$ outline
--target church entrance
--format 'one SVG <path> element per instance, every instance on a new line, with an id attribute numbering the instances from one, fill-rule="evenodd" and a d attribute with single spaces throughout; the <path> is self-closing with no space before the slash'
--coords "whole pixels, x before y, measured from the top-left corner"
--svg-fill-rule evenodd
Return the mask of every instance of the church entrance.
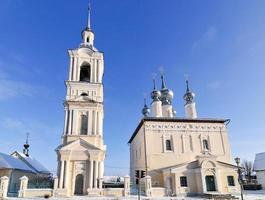
<path id="1" fill-rule="evenodd" d="M 205 177 L 206 183 L 207 191 L 216 191 L 215 183 L 215 179 L 214 176 L 210 175 Z"/>
<path id="2" fill-rule="evenodd" d="M 84 178 L 82 174 L 78 174 L 76 177 L 75 184 L 75 190 L 74 194 L 77 195 L 83 195 L 83 187 L 84 183 L 82 182 L 84 182 Z"/>

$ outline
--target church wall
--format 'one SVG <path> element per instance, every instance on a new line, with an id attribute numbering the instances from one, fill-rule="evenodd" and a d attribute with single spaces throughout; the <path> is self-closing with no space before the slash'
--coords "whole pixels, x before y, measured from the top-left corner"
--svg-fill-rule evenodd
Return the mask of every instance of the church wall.
<path id="1" fill-rule="evenodd" d="M 148 148 L 147 149 L 147 161 L 148 169 L 158 169 L 175 165 L 195 160 L 196 156 L 203 154 L 202 140 L 207 138 L 209 145 L 209 150 L 212 154 L 217 156 L 217 159 L 221 161 L 231 163 L 231 158 L 230 151 L 228 151 L 229 147 L 227 136 L 226 128 L 221 124 L 204 123 L 199 125 L 206 127 L 206 130 L 191 130 L 187 128 L 188 125 L 183 123 L 174 123 L 175 126 L 186 126 L 185 129 L 177 129 L 175 130 L 163 128 L 164 125 L 170 126 L 170 124 L 161 122 L 161 128 L 156 127 L 154 128 L 149 128 L 154 124 L 151 122 L 146 122 L 146 139 Z M 165 139 L 171 139 L 172 151 L 165 151 Z M 215 127 L 221 126 L 223 128 L 221 132 L 218 130 L 207 130 L 207 127 Z M 140 135 L 139 132 L 132 142 L 134 142 L 138 140 L 137 136 Z M 193 122 L 192 126 L 198 126 L 198 124 L 194 123 Z"/>
<path id="2" fill-rule="evenodd" d="M 142 127 L 139 131 L 135 138 L 130 145 L 130 153 L 131 165 L 130 171 L 132 179 L 132 180 L 135 184 L 135 170 L 146 170 L 145 160 L 145 156 L 144 139 L 144 128 Z"/>
<path id="3" fill-rule="evenodd" d="M 220 172 L 220 176 L 221 180 L 220 181 L 221 185 L 221 189 L 223 192 L 236 193 L 239 191 L 240 191 L 240 186 L 237 180 L 238 178 L 238 174 L 236 170 L 236 169 L 227 168 L 223 167 L 224 168 L 221 168 Z M 227 176 L 233 176 L 234 178 L 234 180 L 235 186 L 228 186 Z"/>
<path id="4" fill-rule="evenodd" d="M 0 169 L 0 177 L 6 176 L 9 177 L 12 170 L 10 169 Z"/>

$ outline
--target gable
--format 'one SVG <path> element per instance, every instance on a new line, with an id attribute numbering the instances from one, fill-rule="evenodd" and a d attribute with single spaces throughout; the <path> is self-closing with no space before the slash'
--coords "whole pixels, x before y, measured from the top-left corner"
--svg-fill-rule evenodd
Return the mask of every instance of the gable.
<path id="1" fill-rule="evenodd" d="M 61 151 L 79 151 L 90 150 L 88 151 L 93 150 L 100 150 L 100 149 L 93 145 L 87 142 L 82 139 L 78 139 L 64 146 L 59 147 L 58 150 Z"/>

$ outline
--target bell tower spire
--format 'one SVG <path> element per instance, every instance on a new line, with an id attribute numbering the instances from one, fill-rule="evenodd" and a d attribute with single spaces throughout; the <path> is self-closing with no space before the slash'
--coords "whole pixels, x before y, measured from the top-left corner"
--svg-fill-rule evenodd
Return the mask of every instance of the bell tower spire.
<path id="1" fill-rule="evenodd" d="M 94 34 L 91 28 L 91 4 L 89 0 L 88 7 L 88 15 L 86 28 L 82 31 L 82 37 L 83 41 L 82 46 L 84 46 L 93 47 L 94 45 Z"/>
<path id="2" fill-rule="evenodd" d="M 90 20 L 91 16 L 91 3 L 89 0 L 88 7 L 88 15 L 87 28 L 89 30 L 91 30 L 91 18 Z"/>

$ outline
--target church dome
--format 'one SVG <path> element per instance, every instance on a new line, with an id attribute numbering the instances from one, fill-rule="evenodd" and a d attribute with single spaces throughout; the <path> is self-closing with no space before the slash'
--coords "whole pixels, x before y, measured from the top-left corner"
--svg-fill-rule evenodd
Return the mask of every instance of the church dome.
<path id="1" fill-rule="evenodd" d="M 164 77 L 165 76 L 161 75 L 162 85 L 161 93 L 161 97 L 162 105 L 170 105 L 172 102 L 174 94 L 172 90 L 168 89 L 165 84 Z"/>
<path id="2" fill-rule="evenodd" d="M 142 114 L 146 117 L 150 114 L 150 110 L 146 104 L 146 101 L 145 104 L 142 110 Z"/>
<path id="3" fill-rule="evenodd" d="M 173 98 L 174 94 L 173 91 L 167 88 L 162 88 L 161 91 L 161 100 L 163 105 L 168 105 L 172 103 Z"/>
<path id="4" fill-rule="evenodd" d="M 184 95 L 183 97 L 187 104 L 188 103 L 192 103 L 194 99 L 195 95 L 196 94 L 190 91 L 187 91 Z"/>
<path id="5" fill-rule="evenodd" d="M 161 97 L 161 92 L 158 90 L 153 90 L 151 93 L 151 97 L 153 101 L 159 101 Z"/>
<path id="6" fill-rule="evenodd" d="M 186 81 L 187 87 L 186 92 L 183 97 L 186 102 L 186 104 L 188 104 L 194 102 L 195 92 L 194 94 L 191 90 L 190 92 L 188 81 L 189 80 Z"/>
<path id="7" fill-rule="evenodd" d="M 154 101 L 159 101 L 161 97 L 161 92 L 160 91 L 156 89 L 156 82 L 154 78 L 153 83 L 154 84 L 153 91 L 151 93 L 151 97 L 154 103 Z"/>

